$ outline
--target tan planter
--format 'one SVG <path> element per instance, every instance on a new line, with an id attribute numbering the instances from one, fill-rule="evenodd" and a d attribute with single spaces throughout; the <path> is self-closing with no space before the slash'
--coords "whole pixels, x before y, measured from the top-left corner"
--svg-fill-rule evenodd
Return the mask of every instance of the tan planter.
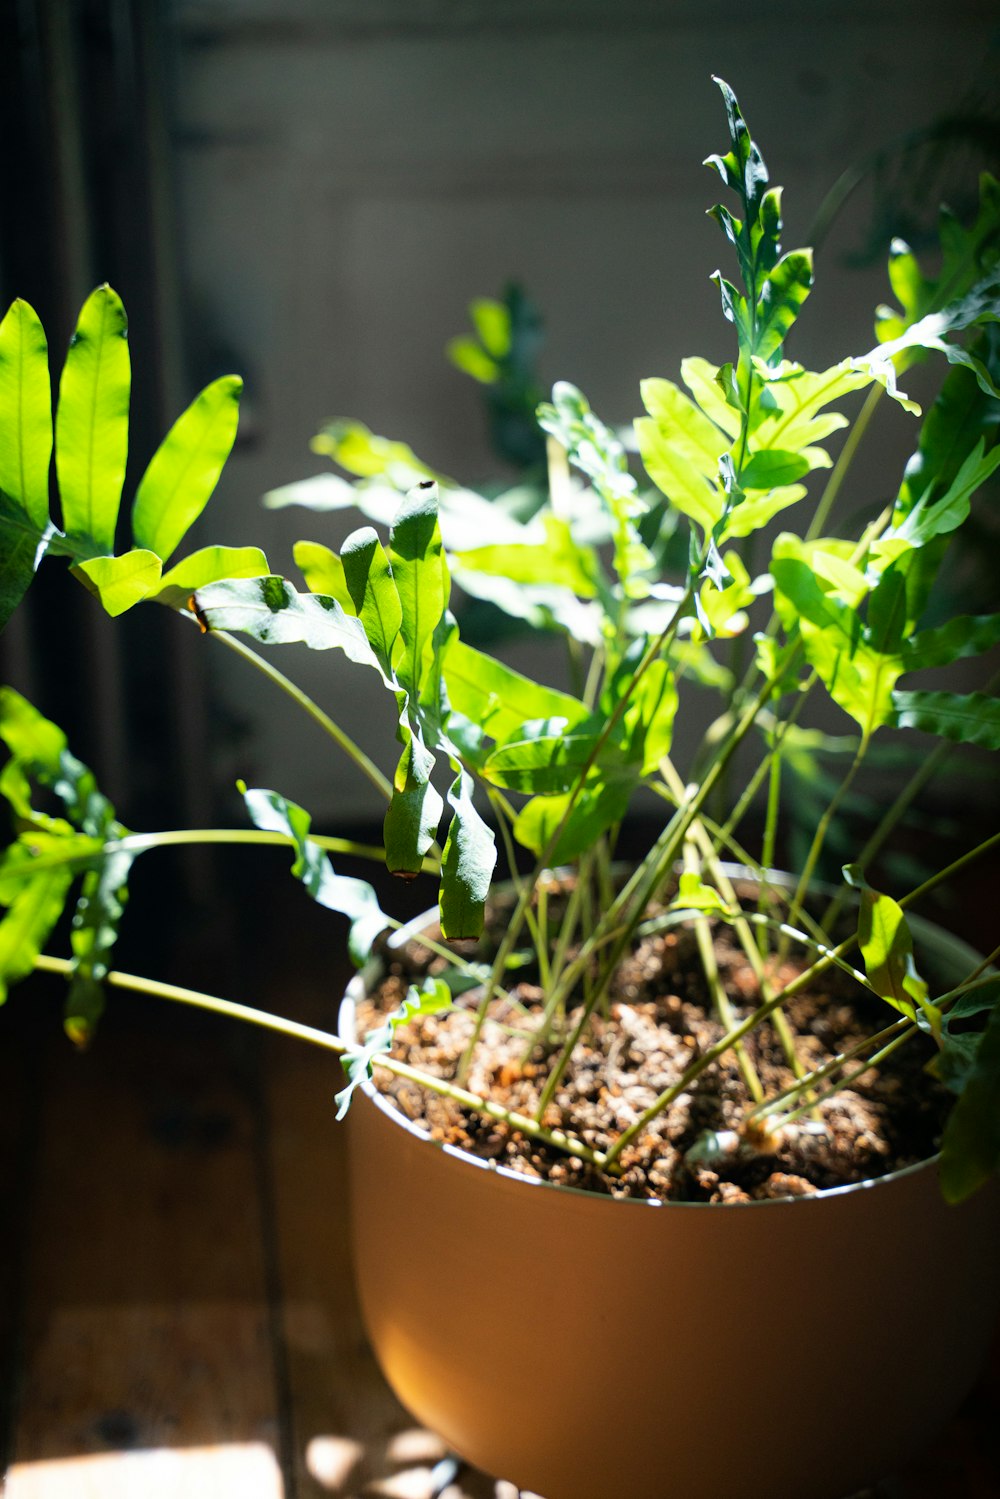
<path id="1" fill-rule="evenodd" d="M 942 1203 L 933 1161 L 880 1180 L 799 1199 L 730 1206 L 619 1201 L 532 1181 L 432 1143 L 367 1086 L 350 1117 L 352 1219 L 357 1282 L 368 1333 L 382 1368 L 402 1403 L 470 1463 L 552 1499 L 840 1499 L 884 1476 L 928 1442 L 957 1409 L 982 1364 L 1000 1305 L 997 1269 L 1000 1190 L 987 1190 L 957 1210 Z"/>

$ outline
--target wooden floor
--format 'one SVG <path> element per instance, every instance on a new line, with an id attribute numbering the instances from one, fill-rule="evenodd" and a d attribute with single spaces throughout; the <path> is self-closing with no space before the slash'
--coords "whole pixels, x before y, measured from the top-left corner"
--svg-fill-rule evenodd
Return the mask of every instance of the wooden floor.
<path id="1" fill-rule="evenodd" d="M 352 1292 L 346 1217 L 343 1136 L 333 1121 L 332 1097 L 341 1082 L 337 1062 L 327 1054 L 146 999 L 118 997 L 88 1055 L 75 1054 L 59 1030 L 59 986 L 40 979 L 16 992 L 0 1020 L 0 1202 L 0 1349 L 3 1401 L 0 1456 L 8 1499 L 320 1499 L 320 1495 L 429 1499 L 444 1451 L 436 1436 L 415 1426 L 385 1386 L 368 1352 Z M 1000 1360 L 996 1360 L 960 1417 L 925 1459 L 878 1490 L 879 1499 L 996 1499 L 1000 1494 Z M 326 956 L 339 937 L 308 919 L 283 958 L 235 969 L 243 990 L 230 996 L 272 1005 L 313 1024 L 331 1025 L 344 970 Z M 466 1472 L 445 1491 L 449 1499 L 517 1499 L 511 1484 Z M 224 932 L 205 967 L 225 991 Z M 181 960 L 177 981 L 195 982 Z"/>

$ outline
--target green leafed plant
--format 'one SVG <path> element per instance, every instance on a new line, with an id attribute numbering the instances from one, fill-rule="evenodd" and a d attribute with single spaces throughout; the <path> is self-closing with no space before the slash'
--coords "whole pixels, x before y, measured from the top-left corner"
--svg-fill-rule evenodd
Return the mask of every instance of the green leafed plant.
<path id="1" fill-rule="evenodd" d="M 345 1057 L 339 1114 L 371 1074 L 395 1073 L 615 1181 L 666 1114 L 722 1057 L 735 1057 L 744 1094 L 732 1150 L 760 1155 L 805 1118 L 821 1133 L 839 1092 L 904 1045 L 927 1047 L 927 1072 L 956 1095 L 941 1147 L 944 1192 L 957 1201 L 1000 1166 L 997 982 L 986 959 L 945 977 L 932 971 L 908 908 L 1000 840 L 995 832 L 906 892 L 869 873 L 906 810 L 957 745 L 1000 748 L 995 678 L 951 690 L 919 673 L 979 658 L 1000 642 L 1000 615 L 935 614 L 934 585 L 952 541 L 976 513 L 1000 463 L 996 321 L 1000 320 L 1000 187 L 986 176 L 973 225 L 943 219 L 940 265 L 930 274 L 897 242 L 888 269 L 897 308 L 879 310 L 874 346 L 813 372 L 785 349 L 814 289 L 811 252 L 782 249 L 781 198 L 731 90 L 722 83 L 729 147 L 708 159 L 728 198 L 712 209 L 736 268 L 713 276 L 734 343 L 729 362 L 684 358 L 677 379 L 647 378 L 633 431 L 619 434 L 565 381 L 538 408 L 534 435 L 548 453 L 548 486 L 532 513 L 461 488 L 397 441 L 378 438 L 359 423 L 333 423 L 316 444 L 354 478 L 271 501 L 359 507 L 366 521 L 339 549 L 303 539 L 293 554 L 306 586 L 272 574 L 256 549 L 206 548 L 163 570 L 208 499 L 234 436 L 239 382 L 215 381 L 182 416 L 150 462 L 134 496 L 131 550 L 114 551 L 127 444 L 128 358 L 122 305 L 106 286 L 86 303 L 62 373 L 55 427 L 60 523 L 47 510 L 52 427 L 45 338 L 32 310 L 17 302 L 0 327 L 0 592 L 8 615 L 43 558 L 62 555 L 111 614 L 148 598 L 172 606 L 260 669 L 317 722 L 386 800 L 383 847 L 313 834 L 308 813 L 273 790 L 244 790 L 249 828 L 136 835 L 124 829 L 57 729 L 10 691 L 0 701 L 0 731 L 12 755 L 0 781 L 16 830 L 0 870 L 0 980 L 5 988 L 38 966 L 70 975 L 69 1027 L 78 1039 L 90 1034 L 105 984 L 141 985 L 109 968 L 132 860 L 146 850 L 187 839 L 286 844 L 295 874 L 315 900 L 348 918 L 350 955 L 360 966 L 394 922 L 368 883 L 336 873 L 329 854 L 369 853 L 402 878 L 437 881 L 439 928 L 418 934 L 440 970 L 365 1040 L 318 1038 Z M 613 1056 L 629 1048 L 621 974 L 648 940 L 688 932 L 718 1038 L 661 1078 L 636 1114 L 606 1133 L 582 1130 L 556 1099 L 580 1049 L 620 1025 Z M 397 744 L 381 769 L 259 647 L 304 644 L 391 694 Z M 514 294 L 472 306 L 474 336 L 453 343 L 451 358 L 480 381 L 526 395 L 537 327 Z M 831 891 L 816 884 L 824 850 L 845 848 L 845 813 L 891 730 L 936 738 Z M 537 681 L 463 639 L 460 591 L 490 600 L 529 627 L 566 636 L 571 687 Z M 799 1047 L 788 1007 L 829 972 L 847 976 L 877 1018 L 867 1037 L 834 1056 Z M 913 425 L 913 454 L 887 504 L 872 512 L 859 457 L 879 406 L 888 397 Z M 535 1082 L 531 1108 L 483 1083 L 482 1046 L 499 1008 Z M 452 1076 L 416 1071 L 398 1053 L 410 1027 L 459 1015 L 464 1043 Z M 675 764 L 674 724 L 707 689 L 722 699 L 691 765 Z M 809 798 L 811 832 L 788 883 L 771 875 L 792 798 Z M 499 929 L 472 955 L 452 944 L 481 937 L 500 838 L 513 888 Z M 623 871 L 613 861 L 620 828 L 639 791 L 646 793 L 647 851 Z M 915 359 L 936 360 L 941 390 L 924 415 L 899 384 Z M 785 1083 L 768 1092 L 757 1071 L 764 1026 L 784 1057 Z M 715 942 L 721 932 L 751 974 L 753 995 L 728 987 Z M 279 1019 L 159 984 L 154 991 L 302 1034 Z M 43 952 L 66 902 L 75 910 L 69 960 Z M 830 735 L 799 720 L 811 701 L 827 697 L 840 723 Z M 720 1133 L 689 1151 L 691 1169 L 718 1162 Z M 757 891 L 749 896 L 722 861 L 735 853 Z M 57 816 L 36 806 L 39 790 L 62 805 Z"/>

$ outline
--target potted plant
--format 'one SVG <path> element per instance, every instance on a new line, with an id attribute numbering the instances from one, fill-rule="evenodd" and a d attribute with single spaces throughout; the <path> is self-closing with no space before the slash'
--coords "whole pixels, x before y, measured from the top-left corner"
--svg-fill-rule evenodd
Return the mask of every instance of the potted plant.
<path id="1" fill-rule="evenodd" d="M 925 624 L 933 583 L 979 489 L 999 465 L 996 320 L 1000 309 L 1000 188 L 987 177 L 971 228 L 945 217 L 935 278 L 897 243 L 889 267 L 898 310 L 880 310 L 876 348 L 815 373 L 785 357 L 785 341 L 813 285 L 810 253 L 780 250 L 781 204 L 731 90 L 723 83 L 730 149 L 708 160 L 738 204 L 711 210 L 735 253 L 740 284 L 715 274 L 736 347 L 731 364 L 685 360 L 682 381 L 646 380 L 634 441 L 654 491 L 641 488 L 625 445 L 565 383 L 538 412 L 550 449 L 549 499 L 529 521 L 437 477 L 406 446 L 341 426 L 332 450 L 365 479 L 337 493 L 390 525 L 387 541 L 364 525 L 336 552 L 313 542 L 295 548 L 308 592 L 271 573 L 259 550 L 208 548 L 163 569 L 210 494 L 233 438 L 238 381 L 215 382 L 183 416 L 150 462 L 132 506 L 133 548 L 113 555 L 127 428 L 127 354 L 120 301 L 103 287 L 86 304 L 61 377 L 55 440 L 63 525 L 49 522 L 50 399 L 44 337 L 31 309 L 16 303 L 1 327 L 3 592 L 9 613 L 43 555 L 63 555 L 111 614 L 156 599 L 256 665 L 308 712 L 387 798 L 382 857 L 393 874 L 437 880 L 437 911 L 408 928 L 386 915 L 371 884 L 336 873 L 328 855 L 357 846 L 311 833 L 308 814 L 273 790 L 242 788 L 252 828 L 192 836 L 287 843 L 309 894 L 350 919 L 349 946 L 359 969 L 337 1036 L 110 969 L 131 864 L 140 853 L 190 835 L 129 833 L 56 727 L 10 690 L 0 698 L 0 732 L 11 754 L 0 781 L 17 833 L 0 866 L 0 975 L 7 985 L 35 968 L 67 973 L 69 1033 L 87 1039 L 109 984 L 209 1006 L 338 1051 L 347 1074 L 337 1110 L 351 1113 L 358 1282 L 373 1341 L 396 1391 L 470 1459 L 557 1499 L 622 1494 L 833 1499 L 883 1474 L 951 1413 L 974 1376 L 1000 1296 L 993 1265 L 1000 1156 L 1000 981 L 980 958 L 908 911 L 1000 840 L 997 832 L 893 896 L 870 878 L 874 859 L 954 742 L 1000 746 L 1000 707 L 992 695 L 898 685 L 908 674 L 978 656 L 1000 641 L 1000 615 L 959 615 Z M 335 721 L 243 640 L 339 650 L 392 694 L 398 720 L 396 765 L 388 777 Z M 897 381 L 925 354 L 944 367 L 896 495 L 855 522 L 836 519 L 875 409 L 886 397 L 921 417 Z M 893 727 L 942 739 L 891 801 L 832 891 L 816 875 L 877 735 Z M 450 606 L 451 579 L 567 639 L 574 690 L 541 684 L 466 643 Z M 773 872 L 786 791 L 820 756 L 848 756 L 791 877 Z M 671 758 L 674 719 L 700 689 L 721 692 L 720 709 L 683 772 Z M 658 798 L 647 848 L 624 866 L 614 855 L 620 826 L 640 787 Z M 829 697 L 851 731 L 832 738 L 801 723 L 806 703 Z M 42 951 L 67 901 L 74 902 L 69 960 Z M 759 790 L 767 802 L 760 846 L 749 851 L 744 822 Z M 510 882 L 491 897 L 498 833 Z M 850 423 L 840 407 L 866 393 Z M 835 461 L 824 444 L 845 428 Z"/>

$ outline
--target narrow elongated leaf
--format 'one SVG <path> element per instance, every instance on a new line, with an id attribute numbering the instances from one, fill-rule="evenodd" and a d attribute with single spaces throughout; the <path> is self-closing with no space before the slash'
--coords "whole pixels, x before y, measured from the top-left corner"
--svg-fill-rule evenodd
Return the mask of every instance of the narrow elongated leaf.
<path id="1" fill-rule="evenodd" d="M 208 546 L 190 554 L 172 567 L 163 575 L 154 596 L 157 602 L 175 607 L 186 606 L 191 594 L 211 583 L 224 580 L 267 577 L 270 571 L 265 555 L 255 547 Z"/>
<path id="2" fill-rule="evenodd" d="M 383 833 L 387 865 L 390 872 L 407 880 L 416 876 L 436 836 L 444 804 L 430 779 L 435 759 L 424 743 L 419 730 L 408 722 L 404 708 L 401 713 L 399 734 L 404 746 L 395 772 L 392 797 L 384 820 Z"/>
<path id="3" fill-rule="evenodd" d="M 498 741 L 505 740 L 527 720 L 562 717 L 570 727 L 587 717 L 586 706 L 576 698 L 533 681 L 500 662 L 457 639 L 450 647 L 444 662 L 445 682 L 452 707 L 471 721 L 482 726 L 491 737 Z"/>
<path id="4" fill-rule="evenodd" d="M 132 514 L 134 543 L 155 552 L 164 562 L 171 556 L 192 524 L 200 516 L 216 486 L 235 439 L 243 380 L 227 375 L 211 383 L 179 417 L 152 458 L 137 488 Z"/>
<path id="5" fill-rule="evenodd" d="M 56 463 L 65 532 L 91 544 L 95 555 L 113 554 L 116 523 L 127 457 L 130 374 L 126 316 L 119 296 L 105 284 L 92 292 L 81 311 L 61 376 L 56 421 Z"/>
<path id="6" fill-rule="evenodd" d="M 341 554 L 345 580 L 356 614 L 385 673 L 391 676 L 402 645 L 399 640 L 403 617 L 401 603 L 388 558 L 376 533 L 372 528 L 366 527 L 353 532 L 343 543 Z"/>
<path id="7" fill-rule="evenodd" d="M 45 333 L 36 313 L 26 301 L 16 300 L 0 323 L 0 488 L 11 504 L 24 515 L 32 530 L 44 533 L 49 521 L 49 473 L 52 445 L 52 400 Z"/>
<path id="8" fill-rule="evenodd" d="M 960 1202 L 985 1183 L 1000 1166 L 1000 1007 L 993 1013 L 978 1046 L 962 1092 L 947 1122 L 942 1142 L 940 1173 L 943 1193 L 949 1202 Z"/>
<path id="9" fill-rule="evenodd" d="M 448 940 L 476 939 L 482 932 L 485 905 L 496 861 L 495 838 L 472 803 L 473 780 L 466 772 L 460 771 L 447 794 L 453 814 L 443 852 L 439 904 L 442 932 Z"/>
<path id="10" fill-rule="evenodd" d="M 262 578 L 219 582 L 195 591 L 195 612 L 205 629 L 240 631 L 265 644 L 303 643 L 313 649 L 342 649 L 351 661 L 382 671 L 358 619 L 347 616 L 334 599 L 322 595 L 300 594 L 284 579 L 274 576 Z"/>
<path id="11" fill-rule="evenodd" d="M 886 534 L 879 546 L 879 552 L 902 544 L 918 549 L 937 536 L 950 533 L 959 527 L 969 515 L 971 498 L 1000 465 L 1000 446 L 984 455 L 984 442 L 981 438 L 961 467 L 945 494 L 933 501 L 928 497 L 920 501 L 908 514 L 901 525 Z"/>
<path id="12" fill-rule="evenodd" d="M 432 637 L 448 603 L 449 582 L 438 522 L 436 484 L 427 481 L 409 492 L 395 519 L 390 535 L 389 559 L 401 608 L 400 632 L 404 648 L 397 665 L 399 681 L 414 701 L 419 699 L 423 677 L 433 651 Z"/>
<path id="13" fill-rule="evenodd" d="M 762 359 L 769 359 L 780 349 L 812 287 L 813 273 L 811 251 L 798 250 L 787 253 L 779 260 L 763 283 L 757 307 L 757 322 L 751 352 Z"/>
<path id="14" fill-rule="evenodd" d="M 351 960 L 360 968 L 369 959 L 374 941 L 391 923 L 381 910 L 374 888 L 363 880 L 337 875 L 328 856 L 310 836 L 310 815 L 299 805 L 271 790 L 259 788 L 249 789 L 241 782 L 240 787 L 250 817 L 257 828 L 284 834 L 291 840 L 295 851 L 292 873 L 320 905 L 347 916 L 351 923 L 348 943 Z"/>
<path id="15" fill-rule="evenodd" d="M 159 589 L 161 581 L 161 561 L 156 554 L 148 550 L 134 549 L 118 556 L 97 557 L 79 562 L 72 568 L 73 572 L 100 601 L 106 612 L 113 617 L 120 615 Z"/>
<path id="16" fill-rule="evenodd" d="M 965 695 L 939 691 L 895 691 L 892 695 L 892 721 L 900 728 L 914 728 L 943 737 L 954 742 L 967 743 L 990 749 L 1000 749 L 1000 701 L 979 693 Z"/>

